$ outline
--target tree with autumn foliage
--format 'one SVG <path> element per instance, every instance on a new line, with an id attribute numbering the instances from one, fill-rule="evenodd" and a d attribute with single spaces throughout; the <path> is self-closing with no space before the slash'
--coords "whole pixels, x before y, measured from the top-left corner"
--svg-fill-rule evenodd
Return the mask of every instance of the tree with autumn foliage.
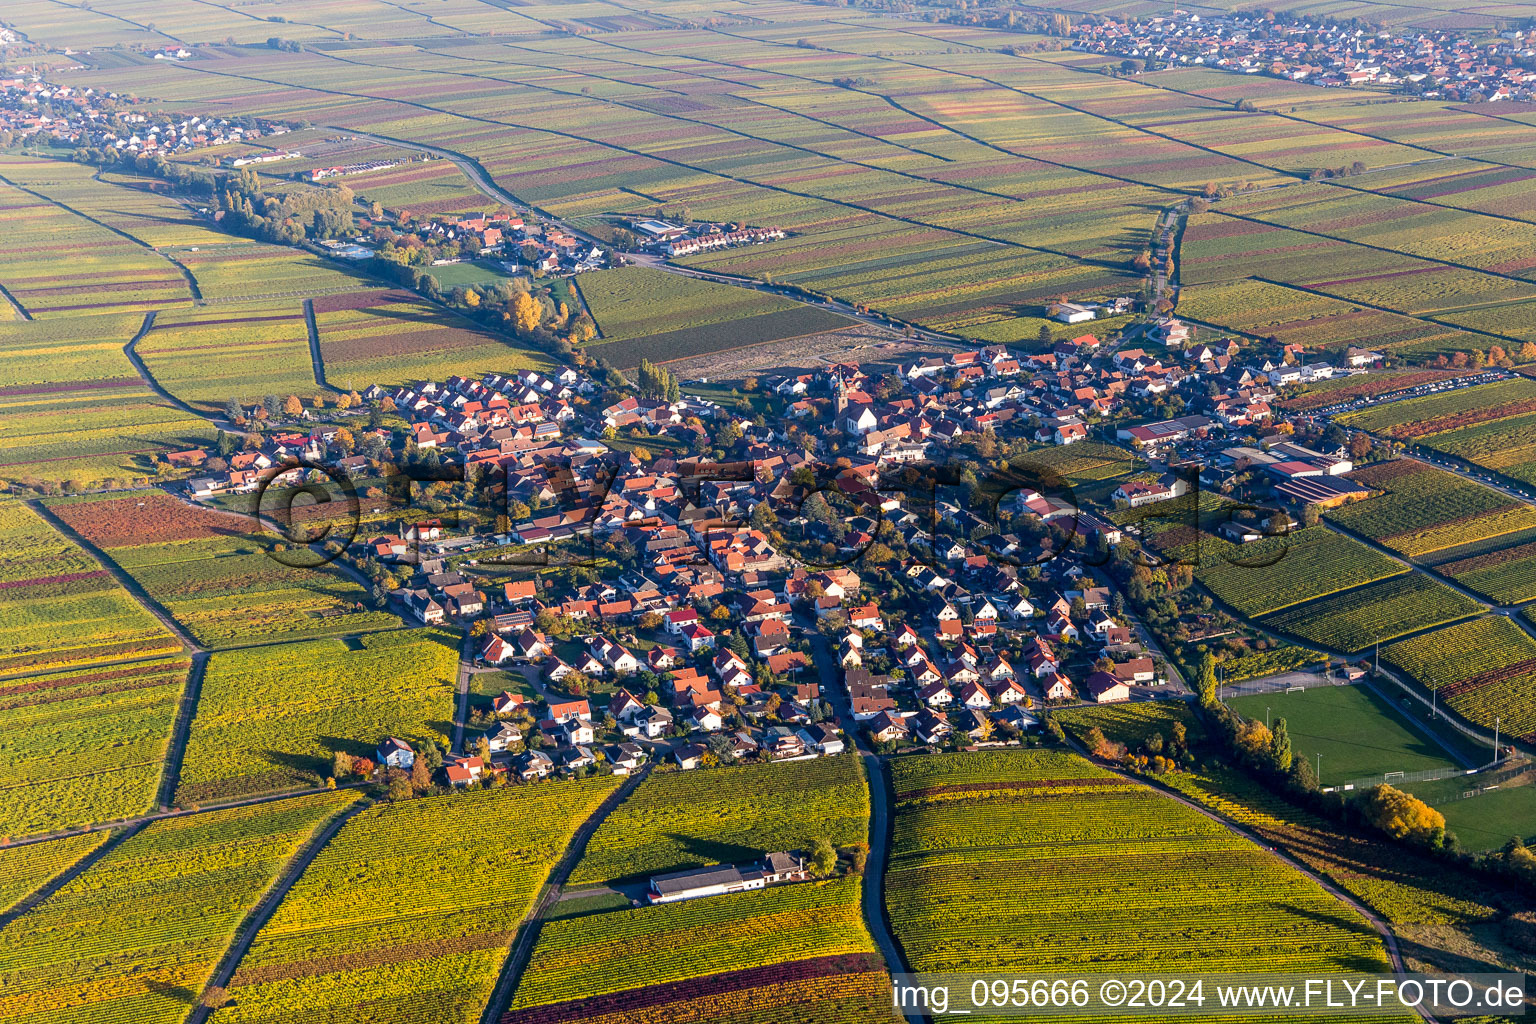
<path id="1" fill-rule="evenodd" d="M 1419 799 L 1389 785 L 1379 785 L 1368 791 L 1361 801 L 1363 814 L 1372 825 L 1393 838 L 1435 844 L 1444 833 L 1445 819 L 1442 814 Z"/>

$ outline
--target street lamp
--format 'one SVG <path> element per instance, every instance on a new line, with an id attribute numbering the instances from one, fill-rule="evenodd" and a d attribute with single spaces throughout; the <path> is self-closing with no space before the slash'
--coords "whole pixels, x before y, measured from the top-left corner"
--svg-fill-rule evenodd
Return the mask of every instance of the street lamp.
<path id="1" fill-rule="evenodd" d="M 1270 718 L 1271 710 L 1269 706 L 1266 706 L 1266 728 L 1269 729 L 1270 727 Z"/>
<path id="2" fill-rule="evenodd" d="M 1321 785 L 1321 769 L 1320 765 L 1321 761 L 1321 753 L 1316 754 L 1317 760 L 1317 782 L 1320 787 Z"/>

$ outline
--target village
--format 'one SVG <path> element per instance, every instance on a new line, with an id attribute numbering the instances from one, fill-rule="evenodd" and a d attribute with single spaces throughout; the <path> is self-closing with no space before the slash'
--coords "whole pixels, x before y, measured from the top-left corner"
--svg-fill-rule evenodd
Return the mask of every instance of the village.
<path id="1" fill-rule="evenodd" d="M 882 368 L 845 364 L 743 382 L 758 406 L 687 396 L 662 368 L 642 367 L 639 387 L 614 389 L 570 368 L 369 388 L 358 396 L 375 426 L 272 426 L 256 448 L 171 453 L 169 462 L 199 472 L 185 486 L 195 501 L 255 491 L 290 464 L 325 465 L 368 488 L 392 466 L 429 467 L 436 496 L 380 533 L 358 532 L 342 555 L 375 583 L 375 596 L 416 622 L 465 630 L 467 671 L 510 681 L 467 721 L 473 738 L 454 751 L 426 753 L 449 786 L 636 770 L 649 762 L 687 770 L 726 762 L 831 757 L 855 747 L 886 752 L 1040 742 L 1053 707 L 1189 697 L 1189 684 L 1136 613 L 1148 590 L 1109 571 L 1139 545 L 1123 514 L 1204 491 L 1264 498 L 1266 511 L 1221 525 L 1219 537 L 1240 544 L 1285 532 L 1327 507 L 1371 493 L 1344 477 L 1360 458 L 1391 454 L 1361 434 L 1342 442 L 1307 416 L 1287 417 L 1276 408 L 1282 390 L 1300 381 L 1368 372 L 1383 356 L 1354 348 L 1330 364 L 1289 345 L 1267 354 L 1156 315 L 1106 338 L 1086 333 L 1029 356 L 1001 347 L 954 351 Z M 1089 501 L 1049 467 L 1080 444 L 1135 462 L 1140 469 Z M 377 753 L 381 767 L 409 769 L 420 752 L 385 736 Z M 493 498 L 484 515 L 455 519 L 453 487 Z M 973 471 L 1008 466 L 1010 489 L 991 504 Z M 1231 635 L 1219 614 L 1196 610 L 1176 629 Z M 924 477 L 939 465 L 961 470 L 938 487 Z"/>
<path id="2" fill-rule="evenodd" d="M 1291 15 L 1238 13 L 1217 16 L 1175 11 L 1169 15 L 1123 21 L 1111 17 L 1091 19 L 1072 27 L 1072 49 L 1127 58 L 1116 70 L 1131 71 L 1170 66 L 1204 66 L 1252 74 L 1265 74 L 1324 87 L 1364 86 L 1383 87 L 1420 96 L 1470 102 L 1529 100 L 1536 82 L 1536 51 L 1530 31 L 1512 27 L 1488 42 L 1475 42 L 1456 31 L 1375 31 L 1350 22 L 1309 19 Z"/>

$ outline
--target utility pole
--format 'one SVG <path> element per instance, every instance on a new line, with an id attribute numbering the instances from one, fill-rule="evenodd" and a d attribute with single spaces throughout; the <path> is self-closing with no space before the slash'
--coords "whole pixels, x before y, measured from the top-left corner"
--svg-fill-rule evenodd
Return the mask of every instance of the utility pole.
<path id="1" fill-rule="evenodd" d="M 1501 718 L 1496 716 L 1496 722 L 1494 744 L 1494 754 L 1493 763 L 1495 767 L 1499 759 L 1499 730 L 1501 722 Z"/>
<path id="2" fill-rule="evenodd" d="M 1321 753 L 1316 754 L 1317 760 L 1317 781 L 1320 788 L 1321 786 Z"/>
<path id="3" fill-rule="evenodd" d="M 1266 729 L 1269 729 L 1271 727 L 1270 722 L 1270 716 L 1271 710 L 1269 706 L 1266 706 Z"/>

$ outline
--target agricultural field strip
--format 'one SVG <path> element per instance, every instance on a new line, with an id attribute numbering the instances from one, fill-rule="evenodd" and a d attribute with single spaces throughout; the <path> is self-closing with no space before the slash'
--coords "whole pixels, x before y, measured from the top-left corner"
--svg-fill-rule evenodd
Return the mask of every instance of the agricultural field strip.
<path id="1" fill-rule="evenodd" d="M 275 1014 L 325 1007 L 345 1020 L 384 995 L 398 999 L 390 1015 L 395 1021 L 469 1024 L 480 1017 L 516 933 L 534 907 L 551 870 L 580 828 L 619 784 L 610 776 L 560 784 L 438 796 L 408 802 L 377 804 L 353 818 L 317 856 L 263 926 L 233 974 L 234 1007 L 218 1016 L 219 1021 L 269 1020 Z M 381 845 L 410 854 L 380 859 Z M 381 932 L 393 932 L 396 941 L 381 941 Z M 522 826 L 507 828 L 509 818 Z"/>
<path id="2" fill-rule="evenodd" d="M 1120 264 L 1112 261 L 1088 259 L 1065 250 L 1028 244 L 974 230 L 927 221 L 913 216 L 902 216 L 846 199 L 759 181 L 743 175 L 694 164 L 617 143 L 582 135 L 573 131 L 460 112 L 415 101 L 242 74 L 196 67 L 177 63 L 175 67 L 199 73 L 370 101 L 396 104 L 459 119 L 567 138 L 616 152 L 761 189 L 845 208 L 893 222 L 975 239 L 1024 251 L 1064 257 L 1071 260 L 1120 269 Z M 871 167 L 875 171 L 909 177 L 913 176 L 885 168 Z M 1168 190 L 1162 186 L 1146 185 L 1182 198 L 1188 194 Z M 1024 202 L 1018 197 L 996 194 L 995 198 Z M 1008 152 L 1015 159 L 1037 159 L 1023 154 Z M 926 184 L 950 184 L 916 177 Z M 387 65 L 359 65 L 384 69 Z M 831 157 L 838 164 L 848 162 Z"/>
<path id="3" fill-rule="evenodd" d="M 986 764 L 931 776 L 923 758 L 895 762 L 898 816 L 895 844 L 896 874 L 917 874 L 920 898 L 901 895 L 912 883 L 887 884 L 888 904 L 918 969 L 959 970 L 975 959 L 994 968 L 1010 957 L 1038 968 L 1042 958 L 1076 965 L 1079 956 L 1100 970 L 1107 960 L 1123 971 L 1131 961 L 1152 966 L 1185 946 L 1158 941 L 1157 907 L 1183 907 L 1211 896 L 1196 896 L 1178 874 L 1154 882 L 1148 868 L 1125 861 L 1129 857 L 1189 858 L 1192 871 L 1215 858 L 1248 860 L 1251 873 L 1265 867 L 1277 873 L 1264 898 L 1235 888 L 1228 895 L 1250 903 L 1248 913 L 1234 915 L 1218 896 L 1221 911 L 1204 919 L 1207 928 L 1233 936 L 1250 936 L 1260 907 L 1282 911 L 1266 944 L 1269 956 L 1328 971 L 1359 955 L 1383 956 L 1342 916 L 1331 922 L 1334 935 L 1326 946 L 1319 931 L 1310 941 L 1288 934 L 1285 911 L 1302 901 L 1333 904 L 1366 917 L 1385 939 L 1392 961 L 1400 966 L 1393 937 L 1365 908 L 1302 865 L 1252 846 L 1257 837 L 1238 824 L 1163 789 L 1079 759 L 1076 765 L 1059 763 L 1072 754 L 1049 753 L 1037 770 L 1021 772 Z M 1079 948 L 1048 941 L 1035 930 L 1010 927 L 1018 920 L 1005 905 L 980 895 L 990 875 L 1011 870 L 1056 878 L 1062 872 L 1044 867 L 1052 858 L 1100 871 L 1109 890 L 1146 892 L 1153 916 L 1138 913 L 1136 903 L 1115 913 L 1125 919 L 1096 927 L 1141 930 L 1135 922 L 1148 922 L 1136 953 L 1106 934 L 1082 934 Z M 1033 805 L 1026 847 L 979 843 L 972 834 L 1009 830 L 1006 809 Z M 1047 902 L 1034 893 L 1027 912 L 1032 918 L 1047 910 L 1062 920 L 1062 927 L 1079 927 L 1081 906 L 1058 882 Z M 1139 836 L 1133 854 L 1119 844 L 1142 831 L 1149 819 L 1136 813 L 1170 798 L 1195 813 L 1162 814 L 1154 835 Z M 986 904 L 969 908 L 959 930 L 931 896 L 935 889 L 958 902 Z M 1081 805 L 1100 803 L 1121 826 L 1107 831 Z M 981 863 L 999 860 L 1009 866 L 979 871 Z M 1251 962 L 1241 957 L 1230 969 L 1251 969 Z M 1094 854 L 1090 844 L 1113 840 Z M 1279 885 L 1293 867 L 1297 876 Z"/>
<path id="4" fill-rule="evenodd" d="M 1090 117 L 1097 118 L 1123 128 L 1277 173 L 1300 178 L 1305 177 L 1295 171 L 1224 151 L 1119 119 L 1103 113 L 1021 88 L 990 77 L 912 60 L 901 60 L 885 54 L 838 50 L 819 45 L 817 49 L 847 56 L 899 64 L 952 76 L 973 79 Z M 1522 166 L 1483 158 L 1449 153 L 1414 143 L 1374 135 L 1352 128 L 1313 121 L 1265 109 L 1257 115 L 1280 117 L 1320 129 L 1354 135 L 1382 143 L 1420 150 L 1431 155 L 1425 161 L 1409 161 L 1372 168 L 1378 170 L 1414 165 L 1432 160 L 1465 160 L 1501 167 L 1518 168 Z M 1325 180 L 1322 184 L 1394 199 L 1528 224 L 1533 222 L 1455 205 L 1411 200 L 1335 180 Z M 1164 91 L 1206 101 L 1213 112 L 1231 113 L 1230 105 L 1201 94 L 1159 85 L 1149 77 L 1135 76 L 1128 81 L 1136 86 L 1157 91 Z M 910 35 L 946 44 L 972 47 L 976 52 L 1002 56 L 1000 51 L 957 40 L 933 36 L 894 24 L 879 23 L 880 30 Z M 1068 71 L 1101 79 L 1101 75 L 1091 70 L 1022 53 L 1007 55 L 1014 59 L 1033 62 L 1057 72 Z M 774 68 L 746 66 L 711 60 L 737 69 L 785 76 L 824 85 L 822 80 L 789 74 Z M 938 127 L 961 134 L 957 129 L 902 107 L 884 94 L 855 87 L 850 89 L 880 98 Z M 717 26 L 706 26 L 707 31 L 768 45 L 789 46 L 782 41 L 726 31 Z M 867 28 L 871 26 L 829 19 L 831 23 L 853 28 Z M 1088 173 L 1104 173 L 1080 166 L 1059 165 Z M 606 45 L 619 45 L 605 39 L 596 39 Z M 1127 182 L 1150 185 L 1124 177 Z M 658 57 L 667 55 L 640 50 Z M 983 145 L 991 145 L 983 140 L 973 139 Z M 689 54 L 691 60 L 705 59 Z"/>
<path id="5" fill-rule="evenodd" d="M 155 821 L 134 832 L 6 928 L 8 942 L 0 947 L 0 974 L 7 980 L 0 998 L 0 1015 L 14 1018 L 51 1010 L 53 1020 L 84 1019 L 57 1015 L 66 1009 L 89 1015 L 91 1020 L 174 1024 L 182 1020 L 249 909 L 255 905 L 293 855 L 318 828 L 357 799 L 354 793 L 325 793 L 263 805 Z"/>
<path id="6" fill-rule="evenodd" d="M 1068 256 L 1069 258 L 1081 261 L 1084 258 L 1080 256 L 1072 256 L 1069 254 L 1064 253 L 1060 253 L 1056 250 L 1043 248 L 1041 251 L 1046 251 Z M 897 218 L 902 219 L 908 222 L 920 224 L 924 224 L 923 221 L 908 217 L 909 218 Z M 665 161 L 668 158 L 656 157 L 651 157 L 651 159 L 656 159 Z M 952 231 L 957 229 L 945 228 L 941 227 L 943 226 L 938 226 L 943 230 L 947 230 Z M 962 228 L 962 233 L 971 234 L 976 234 L 973 232 L 965 232 Z M 1092 171 L 1088 173 L 1100 174 L 1101 172 L 1096 171 Z M 807 198 L 819 198 L 811 195 L 806 195 Z M 837 200 L 829 200 L 836 202 L 841 202 L 843 201 Z M 725 177 L 733 177 L 733 176 L 726 174 Z M 469 115 L 454 115 L 457 116 L 471 116 Z M 733 180 L 742 180 L 744 179 L 736 178 Z M 469 76 L 472 77 L 485 77 L 483 76 Z M 442 111 L 445 113 L 450 113 L 452 112 L 446 111 Z M 884 214 L 880 214 L 883 216 L 888 216 L 890 215 Z M 783 189 L 781 186 L 773 186 L 776 187 Z M 213 73 L 224 73 L 222 72 L 210 72 Z M 497 81 L 501 81 L 503 79 L 496 79 Z M 802 193 L 796 192 L 794 194 L 800 194 Z M 543 129 L 534 129 L 537 130 L 545 130 Z M 456 72 L 448 72 L 451 73 L 458 73 Z M 986 237 L 984 236 L 976 236 L 979 237 Z M 485 118 L 479 118 L 483 120 Z M 653 112 L 647 112 L 650 113 L 655 113 Z M 1153 186 L 1156 187 L 1161 187 L 1159 186 Z M 828 200 L 822 200 L 825 201 L 830 201 Z M 330 91 L 335 91 L 334 89 Z M 996 239 L 990 239 L 995 240 Z"/>
<path id="7" fill-rule="evenodd" d="M 201 301 L 201 294 L 196 280 L 191 271 L 182 263 L 146 241 L 128 232 L 69 205 L 45 193 L 18 183 L 0 173 L 0 182 L 51 204 L 73 216 L 93 224 L 125 239 L 163 258 L 175 268 L 184 279 L 191 298 L 196 301 Z"/>
<path id="8" fill-rule="evenodd" d="M 898 175 L 926 183 L 1011 201 L 1024 202 L 1028 197 L 995 191 L 840 156 L 780 139 L 752 134 L 737 128 L 668 111 L 662 112 L 610 97 L 590 95 L 532 83 L 520 79 L 414 67 L 405 68 L 356 61 L 369 67 L 385 67 L 404 72 L 456 75 L 494 81 L 577 100 L 595 100 L 650 116 L 680 121 L 761 143 L 802 152 L 815 157 L 864 168 L 871 171 Z M 845 87 L 848 91 L 873 97 L 908 115 L 973 144 L 1014 159 L 1021 159 L 1065 170 L 1104 178 L 1122 183 L 1166 192 L 1172 197 L 1182 197 L 1192 193 L 1166 186 L 1100 170 L 1072 165 L 1017 151 L 974 135 L 915 110 L 886 94 L 854 85 Z M 747 96 L 739 98 L 791 117 L 806 119 L 833 129 L 887 145 L 900 144 L 782 106 L 762 103 Z M 708 62 L 755 74 L 767 74 L 824 87 L 829 83 L 812 77 L 793 74 L 779 69 L 752 67 L 714 59 Z M 675 56 L 621 46 L 606 38 L 591 41 L 663 58 Z M 901 146 L 911 152 L 947 163 L 955 163 L 957 159 Z M 525 66 L 553 72 L 568 71 L 558 66 L 529 64 Z M 478 59 L 423 49 L 435 55 L 463 60 Z M 625 85 L 646 87 L 669 92 L 678 91 L 625 81 Z M 739 88 L 749 88 L 745 83 L 733 82 Z M 690 54 L 688 60 L 705 60 Z M 486 63 L 517 63 L 485 60 Z M 585 76 L 591 74 L 584 70 L 578 73 Z M 1049 249 L 1039 249 L 1045 252 L 1057 252 Z"/>
<path id="9" fill-rule="evenodd" d="M 1513 169 L 1529 169 L 1524 166 L 1485 158 L 1451 153 L 1418 143 L 1370 133 L 1355 127 L 1327 123 L 1298 116 L 1292 111 L 1266 108 L 1252 113 L 1287 120 L 1311 127 L 1356 136 L 1378 142 L 1418 150 L 1430 155 L 1424 160 L 1376 167 L 1371 170 L 1385 170 L 1438 160 L 1462 160 Z M 1170 93 L 1207 102 L 1213 112 L 1227 112 L 1232 109 L 1229 103 L 1197 91 L 1177 88 L 1161 83 L 1155 75 L 1139 75 L 1130 77 L 1129 84 L 1149 90 Z M 949 46 L 969 46 L 977 52 L 1001 56 L 1003 51 L 960 40 L 930 35 L 904 25 L 881 23 L 881 30 L 918 37 Z M 1013 58 L 1043 65 L 1055 71 L 1065 71 L 1101 79 L 1100 73 L 1090 68 L 1043 58 L 1020 52 L 1007 55 Z M 1326 184 L 1366 192 L 1378 193 L 1336 180 L 1328 180 Z M 900 61 L 929 70 L 953 73 L 946 69 L 910 61 Z M 1529 127 L 1527 123 L 1480 112 L 1469 112 Z M 828 19 L 832 23 L 854 28 L 868 28 L 857 24 Z M 1120 124 L 1114 119 L 1092 111 L 1080 111 Z M 857 56 L 893 60 L 886 56 L 857 53 Z M 1283 173 L 1282 169 L 1255 162 L 1256 166 Z M 1485 212 L 1454 206 L 1448 208 L 1474 213 Z M 1168 140 L 1187 144 L 1174 136 Z M 1000 46 L 1014 45 L 1000 40 Z M 1122 127 L 1142 130 L 1127 124 Z M 1003 88 L 1008 86 L 993 82 Z"/>

